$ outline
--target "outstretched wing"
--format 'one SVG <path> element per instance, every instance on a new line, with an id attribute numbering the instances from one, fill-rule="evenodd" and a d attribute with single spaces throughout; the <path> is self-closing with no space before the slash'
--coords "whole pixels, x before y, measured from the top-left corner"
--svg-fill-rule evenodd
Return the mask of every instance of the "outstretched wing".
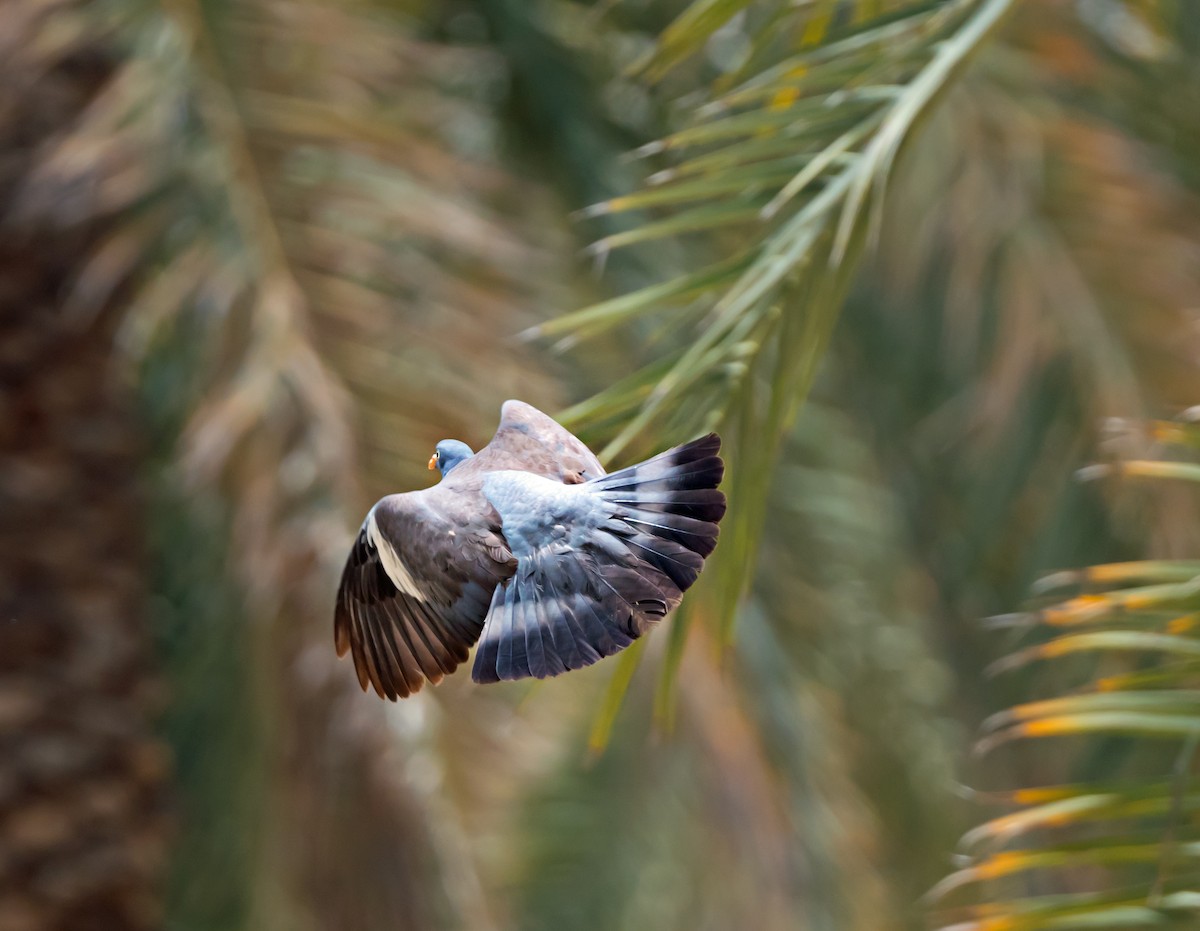
<path id="1" fill-rule="evenodd" d="M 726 498 L 716 488 L 723 475 L 719 438 L 713 434 L 632 467 L 582 484 L 568 485 L 525 472 L 507 471 L 486 475 L 482 489 L 501 519 L 502 531 L 517 562 L 515 574 L 495 589 L 471 675 L 477 682 L 551 676 L 590 664 L 629 645 L 676 606 L 714 548 Z"/>
<path id="2" fill-rule="evenodd" d="M 394 700 L 419 690 L 427 679 L 436 683 L 466 660 L 480 632 L 496 583 L 512 572 L 512 557 L 495 528 L 477 514 L 465 513 L 465 501 L 448 490 L 437 486 L 422 491 L 385 497 L 371 509 L 352 548 L 340 583 L 335 611 L 335 643 L 339 657 L 351 650 L 358 679 L 365 691 L 369 682 L 380 696 Z"/>

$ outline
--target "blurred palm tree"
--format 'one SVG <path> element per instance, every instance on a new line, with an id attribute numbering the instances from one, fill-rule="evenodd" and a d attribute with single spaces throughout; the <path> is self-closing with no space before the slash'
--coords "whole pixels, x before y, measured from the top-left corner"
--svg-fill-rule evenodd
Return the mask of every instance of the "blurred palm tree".
<path id="1" fill-rule="evenodd" d="M 492 419 L 496 398 L 516 393 L 546 404 L 550 383 L 513 351 L 497 359 L 492 347 L 545 312 L 541 278 L 554 279 L 552 254 L 504 219 L 520 203 L 533 228 L 539 195 L 495 168 L 493 120 L 481 106 L 501 78 L 489 56 L 421 44 L 398 17 L 375 8 L 304 3 L 221 7 L 185 2 L 158 8 L 114 2 L 6 12 L 21 44 L 41 53 L 16 78 L 39 89 L 83 54 L 108 65 L 88 75 L 87 103 L 55 124 L 13 165 L 8 230 L 96 228 L 95 234 L 51 261 L 66 268 L 55 319 L 88 320 L 108 305 L 124 305 L 115 326 L 94 333 L 98 361 L 115 355 L 135 373 L 157 441 L 149 495 L 153 627 L 170 676 L 172 698 L 164 724 L 176 755 L 181 836 L 166 905 L 172 923 L 187 927 L 427 927 L 484 910 L 469 870 L 440 869 L 457 859 L 455 828 L 434 816 L 398 769 L 383 708 L 360 702 L 330 656 L 325 585 L 349 542 L 349 519 L 386 490 L 417 481 L 426 449 L 445 433 L 477 434 Z M 403 765 L 436 765 L 429 752 L 413 751 Z"/>
<path id="2" fill-rule="evenodd" d="M 0 926 L 9 931 L 91 928 L 151 929 L 164 921 L 159 891 L 168 836 L 164 801 L 169 753 L 155 732 L 154 719 L 161 706 L 161 679 L 155 670 L 147 621 L 144 524 L 146 505 L 136 482 L 144 440 L 130 392 L 112 382 L 107 365 L 115 315 L 104 311 L 71 317 L 57 312 L 61 285 L 77 256 L 95 248 L 116 226 L 109 217 L 88 216 L 65 230 L 32 223 L 0 233 L 0 607 Z M 97 87 L 111 77 L 115 62 L 91 45 L 52 49 L 23 43 L 47 12 L 35 4 L 13 4 L 0 17 L 0 216 L 19 198 L 24 175 L 54 134 L 94 103 Z"/>
<path id="3" fill-rule="evenodd" d="M 1152 512 L 1119 533 L 1103 502 L 1071 491 L 1070 477 L 1095 448 L 1097 420 L 1185 405 L 1196 395 L 1195 370 L 1180 341 L 1196 288 L 1187 137 L 1161 127 L 1187 121 L 1160 87 L 1193 87 L 1188 29 L 1169 29 L 1174 3 L 1016 4 L 1007 0 L 835 0 L 531 7 L 498 0 L 449 6 L 193 0 L 22 3 L 6 6 L 12 85 L 46 91 L 71 74 L 79 101 L 7 161 L 6 231 L 55 230 L 43 251 L 66 274 L 55 307 L 62 320 L 101 320 L 91 370 L 112 354 L 135 389 L 153 444 L 123 455 L 142 464 L 149 512 L 112 518 L 148 533 L 150 618 L 171 696 L 162 727 L 173 749 L 179 829 L 165 911 L 178 928 L 672 927 L 869 928 L 920 926 L 918 895 L 936 881 L 964 813 L 948 803 L 960 728 L 995 697 L 978 683 L 991 649 L 964 621 L 1011 605 L 1035 571 L 1182 532 L 1178 509 Z M 618 661 L 548 683 L 479 690 L 456 680 L 389 710 L 360 696 L 328 647 L 330 589 L 354 524 L 380 493 L 421 484 L 426 453 L 443 435 L 482 441 L 507 395 L 551 406 L 567 395 L 584 396 L 564 417 L 618 460 L 715 424 L 726 434 L 733 508 L 716 565 L 668 629 Z M 575 242 L 556 217 L 603 198 L 588 214 L 618 296 L 569 315 L 557 311 L 597 293 L 568 259 Z M 639 191 L 616 153 L 633 138 L 656 169 Z M 569 366 L 513 336 L 523 331 L 573 350 Z M 1133 89 L 1163 104 L 1162 119 L 1130 105 Z M 77 78 L 78 60 L 103 63 Z"/>

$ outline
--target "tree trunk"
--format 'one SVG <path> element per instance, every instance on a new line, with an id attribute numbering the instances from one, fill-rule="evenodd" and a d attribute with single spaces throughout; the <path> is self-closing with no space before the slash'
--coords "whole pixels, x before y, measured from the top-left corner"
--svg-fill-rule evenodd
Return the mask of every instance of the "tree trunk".
<path id="1" fill-rule="evenodd" d="M 46 72 L 22 67 L 18 40 L 29 37 L 37 5 L 11 3 L 0 15 L 0 117 L 0 761 L 0 931 L 147 929 L 161 925 L 160 874 L 166 838 L 162 804 L 170 757 L 153 732 L 154 688 L 141 573 L 143 512 L 138 486 L 140 442 L 131 400 L 110 377 L 111 314 L 82 321 L 65 317 L 61 298 L 69 273 L 102 230 L 95 224 L 63 232 L 14 226 L 9 207 L 44 143 L 88 102 L 107 72 L 106 62 L 86 53 L 71 54 Z"/>

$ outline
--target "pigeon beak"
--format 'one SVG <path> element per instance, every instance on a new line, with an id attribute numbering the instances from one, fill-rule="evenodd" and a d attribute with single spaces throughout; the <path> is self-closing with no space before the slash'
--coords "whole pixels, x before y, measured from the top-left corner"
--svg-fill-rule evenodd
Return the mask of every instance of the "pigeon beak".
<path id="1" fill-rule="evenodd" d="M 428 462 L 428 469 L 432 471 L 436 469 L 437 455 L 436 453 L 431 456 Z"/>

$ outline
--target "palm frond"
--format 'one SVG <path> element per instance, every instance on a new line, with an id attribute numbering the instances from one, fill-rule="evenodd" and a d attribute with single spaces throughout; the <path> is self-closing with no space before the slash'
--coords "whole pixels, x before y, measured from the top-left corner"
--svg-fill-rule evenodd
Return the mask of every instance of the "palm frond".
<path id="1" fill-rule="evenodd" d="M 651 661 L 636 672 L 620 723 L 600 757 L 587 753 L 590 709 L 576 705 L 570 750 L 533 785 L 518 816 L 523 847 L 506 855 L 519 891 L 513 924 L 525 928 L 573 927 L 585 931 L 647 926 L 677 928 L 726 925 L 751 912 L 757 928 L 774 931 L 795 927 L 799 915 L 811 925 L 868 931 L 888 923 L 884 884 L 869 879 L 870 825 L 853 781 L 847 745 L 832 695 L 797 676 L 761 613 L 757 611 L 740 629 L 744 666 L 733 676 L 719 667 L 714 651 L 693 637 L 685 662 L 676 732 L 669 741 L 658 738 L 648 709 L 653 687 Z M 843 879 L 856 874 L 856 896 L 845 896 Z M 557 700 L 546 698 L 562 714 L 564 689 Z"/>
<path id="2" fill-rule="evenodd" d="M 528 235 L 507 217 L 520 209 L 535 229 L 542 197 L 495 166 L 498 142 L 487 100 L 498 73 L 488 54 L 421 42 L 412 24 L 380 4 L 307 2 L 217 4 L 178 0 L 161 5 L 104 0 L 76 6 L 33 4 L 44 28 L 28 42 L 32 69 L 82 41 L 114 63 L 114 74 L 80 118 L 47 141 L 3 220 L 19 229 L 38 223 L 67 227 L 102 216 L 111 235 L 79 259 L 63 317 L 79 322 L 115 293 L 124 309 L 117 340 L 126 373 L 165 369 L 182 376 L 168 386 L 181 421 L 177 467 L 168 474 L 196 504 L 220 511 L 217 551 L 249 596 L 243 622 L 226 633 L 248 659 L 222 667 L 223 703 L 191 687 L 214 660 L 188 648 L 189 624 L 177 624 L 181 701 L 213 701 L 206 713 L 274 716 L 286 707 L 290 726 L 265 734 L 268 774 L 250 779 L 180 746 L 196 777 L 217 773 L 207 790 L 243 794 L 231 810 L 261 811 L 261 820 L 243 825 L 250 863 L 227 898 L 256 927 L 428 925 L 445 912 L 478 913 L 470 883 L 439 885 L 432 849 L 457 850 L 448 821 L 431 818 L 397 767 L 380 765 L 389 732 L 382 708 L 365 707 L 330 650 L 330 591 L 352 527 L 374 496 L 426 480 L 427 450 L 444 435 L 480 435 L 506 396 L 524 396 L 546 405 L 550 382 L 519 347 L 496 353 L 505 336 L 539 320 L 555 270 L 541 244 L 554 235 Z M 203 920 L 202 890 L 178 892 L 184 920 Z M 174 539 L 155 560 L 186 562 L 192 555 Z M 327 849 L 295 841 L 302 827 L 328 839 Z M 189 818 L 184 830 L 203 833 L 209 825 Z M 282 802 L 275 806 L 259 795 L 268 785 Z"/>
<path id="3" fill-rule="evenodd" d="M 1189 560 L 1145 560 L 1053 574 L 1038 586 L 1039 602 L 1028 613 L 999 618 L 1001 628 L 1023 627 L 1035 641 L 994 664 L 993 674 L 1013 674 L 1034 665 L 1048 667 L 1040 679 L 1051 688 L 1048 697 L 1025 702 L 992 716 L 985 724 L 976 751 L 984 756 L 1037 741 L 1069 739 L 1075 780 L 983 795 L 982 799 L 1010 809 L 966 833 L 961 844 L 963 865 L 930 893 L 938 901 L 968 896 L 978 904 L 944 911 L 945 929 L 1136 927 L 1195 921 L 1200 911 L 1200 839 L 1193 826 L 1200 799 L 1193 786 L 1200 733 L 1200 562 Z M 1087 469 L 1082 477 L 1126 476 L 1135 481 L 1181 480 L 1195 486 L 1200 476 L 1191 460 L 1200 431 L 1191 423 L 1177 422 L 1153 432 L 1178 439 L 1176 458 L 1117 462 Z"/>
<path id="4" fill-rule="evenodd" d="M 17 206 L 18 217 L 42 213 L 70 223 L 70 213 L 121 212 L 127 221 L 90 259 L 73 285 L 77 314 L 104 288 L 136 283 L 121 342 L 129 352 L 143 353 L 163 329 L 189 314 L 201 319 L 213 356 L 203 402 L 188 430 L 186 457 L 196 477 L 209 479 L 232 468 L 262 422 L 290 435 L 286 452 L 304 449 L 315 471 L 361 501 L 351 487 L 356 444 L 350 403 L 392 411 L 395 400 L 436 374 L 419 364 L 398 372 L 391 361 L 404 348 L 415 361 L 421 346 L 460 337 L 465 358 L 484 354 L 504 330 L 477 327 L 475 318 L 529 322 L 529 290 L 513 268 L 543 269 L 545 258 L 498 219 L 501 204 L 523 195 L 516 183 L 447 138 L 450 131 L 485 145 L 490 128 L 471 95 L 469 53 L 416 43 L 399 21 L 364 3 L 339 10 L 299 1 L 282 10 L 251 4 L 218 18 L 194 0 L 175 0 L 165 13 L 130 14 L 127 5 L 108 2 L 94 12 L 124 15 L 119 43 L 127 55 L 123 69 L 85 118 L 46 153 Z M 491 418 L 500 391 L 480 399 L 469 379 L 445 379 L 443 411 L 407 424 L 419 449 L 477 409 Z M 369 429 L 363 451 L 370 468 L 395 451 L 384 430 Z M 519 363 L 490 374 L 514 382 Z M 279 501 L 253 505 L 278 517 Z M 289 42 L 292 29 L 302 30 L 306 43 Z M 399 104 L 384 103 L 383 90 L 398 94 Z M 272 59 L 276 42 L 291 47 Z"/>
<path id="5" fill-rule="evenodd" d="M 679 400 L 709 371 L 738 357 L 735 329 L 745 315 L 756 318 L 756 335 L 765 348 L 783 330 L 782 313 L 770 311 L 784 288 L 804 266 L 821 276 L 837 273 L 866 217 L 870 191 L 881 188 L 904 138 L 996 26 L 1010 4 L 993 2 L 892 3 L 886 12 L 862 23 L 850 15 L 853 4 L 804 4 L 747 32 L 773 51 L 771 63 L 756 59 L 717 83 L 706 104 L 696 108 L 689 125 L 640 151 L 644 155 L 687 153 L 676 165 L 653 176 L 648 189 L 595 206 L 592 215 L 687 203 L 686 210 L 598 241 L 591 249 L 599 253 L 646 240 L 738 224 L 740 236 L 726 235 L 723 246 L 734 255 L 704 272 L 716 278 L 689 277 L 674 293 L 651 289 L 620 299 L 621 314 L 598 308 L 548 323 L 532 332 L 550 334 L 623 322 L 625 314 L 669 306 L 695 294 L 722 290 L 689 351 L 658 383 L 650 399 L 628 406 L 637 415 L 604 450 L 609 457 L 624 451 L 648 424 Z M 655 75 L 675 64 L 680 47 L 690 51 L 707 41 L 724 19 L 748 12 L 749 3 L 704 4 L 687 12 L 664 34 L 649 69 Z M 840 29 L 822 12 L 837 7 Z M 734 252 L 728 248 L 730 239 L 741 242 Z"/>
<path id="6" fill-rule="evenodd" d="M 566 412 L 569 423 L 597 417 L 620 427 L 602 453 L 610 459 L 640 448 L 650 430 L 680 436 L 721 424 L 731 467 L 726 487 L 733 503 L 716 564 L 703 584 L 715 607 L 706 613 L 728 641 L 736 604 L 744 591 L 765 515 L 766 492 L 780 440 L 813 380 L 870 225 L 871 205 L 881 194 L 901 145 L 987 40 L 1013 5 L 1007 0 L 963 0 L 875 3 L 805 3 L 770 10 L 745 2 L 701 2 L 686 10 L 663 34 L 642 71 L 658 81 L 733 28 L 744 41 L 746 53 L 713 80 L 703 103 L 688 99 L 686 124 L 638 154 L 671 158 L 672 165 L 652 176 L 646 189 L 593 207 L 590 215 L 660 212 L 633 228 L 606 236 L 591 247 L 598 255 L 651 240 L 703 234 L 696 252 L 709 260 L 695 271 L 544 324 L 530 335 L 567 336 L 573 342 L 667 309 L 674 315 L 655 343 L 660 359 L 602 394 Z"/>

